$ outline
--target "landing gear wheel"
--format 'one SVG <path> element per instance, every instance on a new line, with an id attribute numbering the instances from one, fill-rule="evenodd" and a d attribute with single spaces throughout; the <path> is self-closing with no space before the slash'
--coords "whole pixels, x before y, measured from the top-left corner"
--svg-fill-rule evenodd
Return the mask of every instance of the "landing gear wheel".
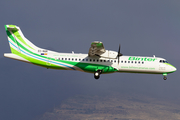
<path id="1" fill-rule="evenodd" d="M 98 71 L 97 70 L 94 74 L 94 78 L 97 79 L 99 79 L 100 75 L 100 72 Z"/>
<path id="2" fill-rule="evenodd" d="M 166 80 L 167 80 L 167 76 L 164 76 L 163 79 Z"/>

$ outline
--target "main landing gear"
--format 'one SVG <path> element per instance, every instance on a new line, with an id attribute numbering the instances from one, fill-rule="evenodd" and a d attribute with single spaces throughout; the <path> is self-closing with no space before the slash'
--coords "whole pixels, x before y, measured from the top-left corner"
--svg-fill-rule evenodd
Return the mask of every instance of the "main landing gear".
<path id="1" fill-rule="evenodd" d="M 100 77 L 101 72 L 102 74 L 102 70 L 97 70 L 96 72 L 95 70 L 94 77 L 95 79 L 99 79 Z"/>

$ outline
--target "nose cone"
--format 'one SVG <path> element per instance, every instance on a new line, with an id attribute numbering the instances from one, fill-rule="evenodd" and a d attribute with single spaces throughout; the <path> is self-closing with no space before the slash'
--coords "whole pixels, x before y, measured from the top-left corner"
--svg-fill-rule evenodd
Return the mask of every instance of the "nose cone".
<path id="1" fill-rule="evenodd" d="M 176 67 L 172 66 L 171 70 L 173 71 L 171 72 L 175 72 L 177 70 Z"/>
<path id="2" fill-rule="evenodd" d="M 175 72 L 177 70 L 175 66 L 174 68 L 174 66 L 170 64 L 170 68 L 171 72 Z"/>

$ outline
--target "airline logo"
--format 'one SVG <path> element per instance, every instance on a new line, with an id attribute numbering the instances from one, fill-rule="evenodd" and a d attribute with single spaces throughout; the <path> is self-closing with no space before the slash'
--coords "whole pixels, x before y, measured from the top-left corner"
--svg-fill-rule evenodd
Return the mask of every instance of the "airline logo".
<path id="1" fill-rule="evenodd" d="M 139 61 L 151 61 L 149 62 L 157 60 L 157 58 L 153 58 L 143 57 L 129 57 L 129 59 L 127 60 L 134 61 L 132 60 Z"/>

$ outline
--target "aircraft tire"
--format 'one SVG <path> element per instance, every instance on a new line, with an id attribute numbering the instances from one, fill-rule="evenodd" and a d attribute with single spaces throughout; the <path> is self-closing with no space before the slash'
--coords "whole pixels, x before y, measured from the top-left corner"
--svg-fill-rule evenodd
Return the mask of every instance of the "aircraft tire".
<path id="1" fill-rule="evenodd" d="M 94 74 L 94 78 L 97 79 L 101 78 L 100 77 L 100 72 L 98 71 L 97 70 Z"/>
<path id="2" fill-rule="evenodd" d="M 163 79 L 166 80 L 167 80 L 167 76 L 164 76 Z"/>

